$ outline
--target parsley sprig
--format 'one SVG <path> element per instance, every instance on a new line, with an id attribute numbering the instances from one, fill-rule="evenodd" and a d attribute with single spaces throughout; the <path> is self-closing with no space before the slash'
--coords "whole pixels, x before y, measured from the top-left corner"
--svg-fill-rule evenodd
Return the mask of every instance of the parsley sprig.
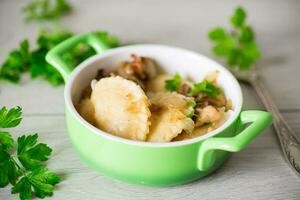
<path id="1" fill-rule="evenodd" d="M 73 36 L 73 33 L 66 31 L 56 31 L 52 32 L 48 30 L 42 30 L 39 35 L 36 42 L 38 47 L 34 49 L 30 49 L 30 45 L 28 40 L 23 40 L 20 44 L 19 48 L 14 50 L 9 53 L 7 58 L 3 63 L 0 69 L 0 79 L 9 81 L 14 83 L 18 83 L 22 75 L 28 71 L 31 75 L 32 79 L 40 77 L 46 80 L 51 84 L 55 86 L 60 85 L 64 83 L 63 79 L 59 72 L 56 69 L 46 62 L 45 57 L 48 51 L 56 45 L 69 37 Z M 63 57 L 68 64 L 72 67 L 74 67 L 90 56 L 95 54 L 94 50 L 88 46 L 83 44 L 79 44 L 72 50 L 64 54 Z M 102 31 L 94 32 L 101 40 L 106 42 L 108 46 L 112 48 L 118 46 L 119 42 L 117 38 L 109 35 L 107 32 Z"/>
<path id="2" fill-rule="evenodd" d="M 221 93 L 221 88 L 220 88 L 214 84 L 205 79 L 201 82 L 197 83 L 195 83 L 191 89 L 191 91 L 186 95 L 189 96 L 197 96 L 200 92 L 204 94 L 209 97 L 214 97 Z M 178 90 L 182 83 L 182 79 L 180 75 L 177 72 L 173 77 L 172 79 L 168 80 L 165 81 L 165 88 L 166 90 L 171 92 L 178 91 Z"/>
<path id="3" fill-rule="evenodd" d="M 241 7 L 237 7 L 234 12 L 230 19 L 232 27 L 228 32 L 225 28 L 219 27 L 212 29 L 209 33 L 209 38 L 214 44 L 212 50 L 216 56 L 224 58 L 230 67 L 236 67 L 242 70 L 250 69 L 253 64 L 260 58 L 260 51 L 255 41 L 255 35 L 252 27 L 247 24 L 246 21 L 247 16 L 245 10 Z"/>
<path id="4" fill-rule="evenodd" d="M 216 86 L 212 83 L 206 80 L 201 81 L 203 82 L 195 83 L 191 91 L 190 96 L 196 96 L 201 92 L 208 96 L 209 97 L 214 97 L 221 93 L 221 88 L 220 88 Z"/>
<path id="5" fill-rule="evenodd" d="M 56 19 L 65 14 L 69 13 L 72 9 L 71 5 L 65 0 L 34 0 L 28 4 L 23 8 L 23 12 L 24 12 L 26 16 L 25 18 L 27 21 L 38 20 L 49 20 Z"/>
<path id="6" fill-rule="evenodd" d="M 13 186 L 11 192 L 14 194 L 19 194 L 20 199 L 31 199 L 35 196 L 41 198 L 53 195 L 54 186 L 60 182 L 60 177 L 46 168 L 44 161 L 48 160 L 52 150 L 48 145 L 42 143 L 38 143 L 38 134 L 27 135 L 20 136 L 17 140 L 17 150 L 16 155 L 13 153 L 15 141 L 9 132 L 1 129 L 17 127 L 21 121 L 22 109 L 19 107 L 13 108 L 9 110 L 5 107 L 0 108 L 0 183 L 0 187 L 4 187 L 10 184 Z"/>

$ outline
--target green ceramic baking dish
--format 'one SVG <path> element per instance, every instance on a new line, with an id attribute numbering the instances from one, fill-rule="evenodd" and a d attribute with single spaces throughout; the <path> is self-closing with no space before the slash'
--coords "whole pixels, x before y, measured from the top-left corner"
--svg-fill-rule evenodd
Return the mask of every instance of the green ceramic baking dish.
<path id="1" fill-rule="evenodd" d="M 159 186 L 165 186 L 176 185 L 190 182 L 210 174 L 224 163 L 232 152 L 237 152 L 243 149 L 260 133 L 271 124 L 272 119 L 269 113 L 261 111 L 242 111 L 242 96 L 241 89 L 237 81 L 226 68 L 206 57 L 197 53 L 182 49 L 168 46 L 147 44 L 126 46 L 112 49 L 108 49 L 105 43 L 91 33 L 72 37 L 56 46 L 47 54 L 46 59 L 49 63 L 59 70 L 66 82 L 64 95 L 66 111 L 66 118 L 70 140 L 83 161 L 103 174 L 126 182 Z M 132 53 L 153 58 L 167 73 L 172 74 L 179 72 L 183 77 L 188 76 L 199 82 L 209 72 L 213 70 L 219 70 L 220 74 L 217 82 L 223 89 L 227 98 L 232 100 L 233 110 L 229 115 L 227 121 L 219 128 L 200 137 L 188 140 L 166 143 L 153 143 L 127 140 L 107 133 L 98 129 L 83 119 L 77 112 L 74 105 L 79 101 L 82 92 L 95 76 L 99 69 L 114 70 L 119 62 L 128 59 Z M 89 58 L 73 70 L 65 64 L 61 58 L 63 53 L 71 49 L 78 43 L 85 43 L 93 47 L 98 54 Z"/>

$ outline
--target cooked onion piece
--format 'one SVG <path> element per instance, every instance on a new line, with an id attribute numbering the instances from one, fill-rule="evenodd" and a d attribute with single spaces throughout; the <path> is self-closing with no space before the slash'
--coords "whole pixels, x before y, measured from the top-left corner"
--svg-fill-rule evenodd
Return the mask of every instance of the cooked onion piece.
<path id="1" fill-rule="evenodd" d="M 179 109 L 175 108 L 169 108 L 163 107 L 161 108 L 152 110 L 150 132 L 147 141 L 156 142 L 168 142 L 170 141 L 178 135 L 184 130 L 188 132 L 192 131 L 194 127 L 194 123 L 192 119 L 186 117 Z"/>
<path id="2" fill-rule="evenodd" d="M 187 114 L 188 106 L 188 98 L 180 94 L 173 92 L 160 92 L 156 93 L 153 93 L 149 96 L 151 104 L 154 106 L 159 107 L 176 108 L 178 109 L 185 114 Z"/>
<path id="3" fill-rule="evenodd" d="M 151 114 L 149 110 L 149 105 L 148 100 L 143 90 L 135 83 L 118 76 L 115 77 L 103 78 L 94 85 L 93 90 L 91 96 L 91 100 L 95 108 L 95 117 L 96 125 L 101 129 L 110 133 L 124 138 L 143 141 L 146 140 L 146 137 L 149 132 L 149 119 Z"/>
<path id="4" fill-rule="evenodd" d="M 215 83 L 216 83 L 220 73 L 218 70 L 215 70 L 211 72 L 206 75 L 204 79 L 210 82 Z"/>

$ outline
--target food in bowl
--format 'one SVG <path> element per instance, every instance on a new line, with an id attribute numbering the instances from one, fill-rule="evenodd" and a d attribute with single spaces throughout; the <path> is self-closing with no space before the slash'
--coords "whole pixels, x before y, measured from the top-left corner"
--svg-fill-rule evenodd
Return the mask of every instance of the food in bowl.
<path id="1" fill-rule="evenodd" d="M 97 40 L 95 35 L 89 33 L 72 37 L 52 49 L 46 56 L 46 60 L 60 71 L 66 82 L 65 94 L 66 118 L 69 136 L 73 146 L 83 161 L 103 174 L 126 182 L 159 186 L 169 186 L 187 183 L 203 177 L 211 173 L 221 166 L 228 158 L 231 152 L 237 152 L 246 148 L 264 129 L 270 125 L 272 118 L 269 113 L 261 111 L 241 111 L 243 100 L 240 86 L 237 81 L 229 71 L 214 61 L 200 54 L 179 48 L 160 45 L 144 44 L 120 47 L 109 50 L 101 40 Z M 188 80 L 192 78 L 197 81 L 205 80 L 204 75 L 216 70 L 220 71 L 215 86 L 221 86 L 227 98 L 231 99 L 233 109 L 229 109 L 225 112 L 228 117 L 221 127 L 202 136 L 182 141 L 170 142 L 143 142 L 125 139 L 103 131 L 82 118 L 75 108 L 82 99 L 86 98 L 87 105 L 93 105 L 90 98 L 92 91 L 91 87 L 87 87 L 94 78 L 98 82 L 102 76 L 110 77 L 109 72 L 114 72 L 120 62 L 131 59 L 127 57 L 133 52 L 152 58 L 162 67 L 166 73 L 158 70 L 156 76 L 162 74 L 171 74 L 167 80 L 172 80 L 173 76 L 177 71 L 183 78 Z M 64 62 L 61 56 L 79 43 L 89 44 L 98 54 L 86 60 L 74 70 Z M 95 120 L 94 115 L 87 111 L 83 114 L 93 117 L 89 120 Z M 148 93 L 147 88 L 143 90 L 149 100 Z M 106 71 L 99 71 L 99 76 L 96 76 L 98 68 Z M 87 108 L 94 110 L 93 106 Z M 86 92 L 82 92 L 87 86 Z M 147 108 L 151 111 L 152 106 Z"/>
<path id="2" fill-rule="evenodd" d="M 225 95 L 221 87 L 218 86 L 217 82 L 219 71 L 213 71 L 206 76 L 203 81 L 197 83 L 187 78 L 183 78 L 177 73 L 173 76 L 167 74 L 161 71 L 153 59 L 132 54 L 132 61 L 125 61 L 120 63 L 117 70 L 112 72 L 107 72 L 103 70 L 99 70 L 97 75 L 88 88 L 85 89 L 79 102 L 76 107 L 80 115 L 87 121 L 98 128 L 108 133 L 124 138 L 141 141 L 156 142 L 169 142 L 189 139 L 201 136 L 221 126 L 226 120 L 227 115 L 232 109 L 231 102 Z"/>

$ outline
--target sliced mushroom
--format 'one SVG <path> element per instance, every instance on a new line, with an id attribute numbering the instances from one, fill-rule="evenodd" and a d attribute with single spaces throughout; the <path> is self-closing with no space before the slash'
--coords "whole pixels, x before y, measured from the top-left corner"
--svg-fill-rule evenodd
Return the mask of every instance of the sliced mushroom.
<path id="1" fill-rule="evenodd" d="M 146 75 L 147 80 L 152 79 L 157 76 L 157 66 L 153 60 L 149 58 L 145 57 L 141 57 L 142 59 L 142 63 L 143 63 Z"/>
<path id="2" fill-rule="evenodd" d="M 183 85 L 182 83 L 178 89 L 178 93 L 185 95 L 187 95 L 191 90 L 192 89 L 191 86 L 186 83 L 183 83 Z"/>
<path id="3" fill-rule="evenodd" d="M 134 59 L 130 62 L 122 62 L 119 66 L 118 70 L 118 74 L 124 78 L 131 80 L 135 82 L 145 89 L 145 83 L 144 81 L 152 79 L 157 75 L 157 69 L 156 65 L 152 59 L 145 57 L 141 57 L 134 54 L 130 56 Z"/>

